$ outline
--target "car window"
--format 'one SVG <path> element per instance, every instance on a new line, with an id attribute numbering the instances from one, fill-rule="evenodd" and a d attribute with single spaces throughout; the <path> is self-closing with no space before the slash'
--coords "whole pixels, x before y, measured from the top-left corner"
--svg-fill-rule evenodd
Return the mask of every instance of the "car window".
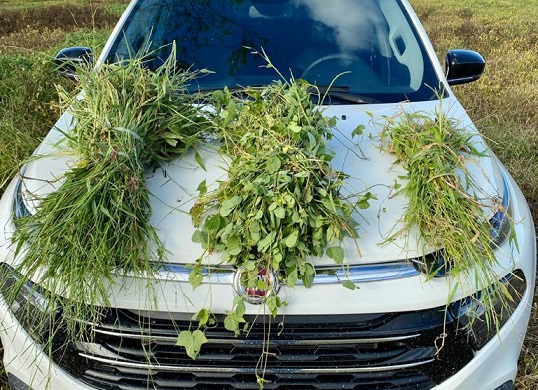
<path id="1" fill-rule="evenodd" d="M 116 61 L 143 53 L 149 56 L 148 66 L 156 69 L 169 54 L 172 41 L 176 44 L 178 65 L 184 68 L 205 69 L 215 72 L 199 79 L 196 88 L 203 89 L 243 86 L 264 85 L 278 78 L 275 69 L 266 68 L 267 62 L 253 51 L 266 53 L 276 68 L 286 77 L 302 78 L 319 86 L 333 85 L 346 93 L 368 96 L 381 102 L 413 101 L 433 99 L 439 83 L 428 57 L 398 0 L 139 0 L 127 19 L 108 54 L 108 61 Z"/>

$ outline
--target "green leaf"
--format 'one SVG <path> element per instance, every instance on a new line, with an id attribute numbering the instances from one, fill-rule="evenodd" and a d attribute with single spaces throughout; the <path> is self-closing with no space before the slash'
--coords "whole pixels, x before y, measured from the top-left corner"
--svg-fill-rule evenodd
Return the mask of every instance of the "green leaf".
<path id="1" fill-rule="evenodd" d="M 199 355 L 202 345 L 208 341 L 203 331 L 198 329 L 192 332 L 185 330 L 180 332 L 175 345 L 184 347 L 188 356 L 194 360 Z"/>
<path id="2" fill-rule="evenodd" d="M 239 238 L 235 236 L 230 236 L 232 237 L 227 238 L 226 243 L 227 247 L 230 248 L 236 248 L 241 246 L 241 242 Z"/>
<path id="3" fill-rule="evenodd" d="M 100 211 L 104 214 L 110 219 L 113 220 L 113 218 L 109 211 L 102 205 L 100 205 Z"/>
<path id="4" fill-rule="evenodd" d="M 294 177 L 299 178 L 306 178 L 310 176 L 310 172 L 306 171 L 303 171 L 299 172 L 295 174 L 294 173 Z"/>
<path id="5" fill-rule="evenodd" d="M 369 208 L 370 206 L 370 202 L 368 202 L 372 199 L 377 199 L 377 197 L 373 194 L 369 192 L 367 193 L 359 199 L 360 200 L 356 203 L 357 207 L 364 210 Z"/>
<path id="6" fill-rule="evenodd" d="M 326 237 L 328 243 L 332 243 L 335 237 L 335 230 L 333 226 L 334 225 L 330 225 L 327 229 L 326 234 L 327 239 Z"/>
<path id="7" fill-rule="evenodd" d="M 227 222 L 226 218 L 222 217 L 218 214 L 214 214 L 207 217 L 206 222 L 205 220 L 204 227 L 210 232 L 216 232 L 227 225 L 226 221 Z"/>
<path id="8" fill-rule="evenodd" d="M 353 290 L 357 289 L 357 285 L 352 282 L 348 279 L 349 280 L 345 280 L 342 285 L 346 288 L 352 290 Z"/>
<path id="9" fill-rule="evenodd" d="M 233 332 L 234 332 L 235 336 L 239 334 L 239 321 L 236 319 L 234 313 L 227 315 L 224 320 L 224 325 L 226 330 Z"/>
<path id="10" fill-rule="evenodd" d="M 235 247 L 233 248 L 229 248 L 227 249 L 227 253 L 231 256 L 238 256 L 242 253 L 243 249 L 244 248 L 239 247 Z"/>
<path id="11" fill-rule="evenodd" d="M 231 198 L 224 201 L 222 203 L 219 211 L 221 216 L 224 217 L 229 216 L 234 209 L 234 208 L 240 204 L 242 200 L 242 196 L 236 195 Z"/>
<path id="12" fill-rule="evenodd" d="M 259 233 L 261 229 L 260 227 L 260 223 L 256 220 L 253 220 L 248 226 L 249 231 L 252 233 Z"/>
<path id="13" fill-rule="evenodd" d="M 328 257 L 332 259 L 337 264 L 342 264 L 344 260 L 344 251 L 342 247 L 338 246 L 332 246 L 334 247 L 329 247 L 326 251 Z"/>
<path id="14" fill-rule="evenodd" d="M 199 195 L 204 195 L 207 191 L 207 189 L 206 180 L 202 180 L 204 181 L 200 182 L 197 188 L 197 190 L 199 193 Z"/>
<path id="15" fill-rule="evenodd" d="M 194 267 L 189 274 L 189 282 L 194 290 L 196 288 L 202 283 L 203 279 L 203 275 L 201 269 L 198 267 Z"/>
<path id="16" fill-rule="evenodd" d="M 284 219 L 286 217 L 286 213 L 285 209 L 281 207 L 277 207 L 274 211 L 275 216 L 276 216 L 281 219 Z"/>
<path id="17" fill-rule="evenodd" d="M 267 172 L 271 174 L 272 174 L 276 172 L 280 169 L 281 165 L 281 163 L 280 159 L 276 156 L 273 156 L 268 159 L 266 164 Z"/>
<path id="18" fill-rule="evenodd" d="M 369 208 L 370 207 L 370 203 L 369 203 L 368 199 L 362 198 L 356 204 L 359 209 L 365 210 Z"/>
<path id="19" fill-rule="evenodd" d="M 208 323 L 210 316 L 209 310 L 204 308 L 200 310 L 191 318 L 193 321 L 198 319 L 199 322 L 198 327 L 200 327 L 204 326 Z"/>
<path id="20" fill-rule="evenodd" d="M 270 295 L 272 296 L 267 297 L 265 304 L 266 304 L 270 312 L 274 319 L 277 316 L 278 310 L 282 305 L 281 301 L 279 297 L 275 295 Z"/>
<path id="21" fill-rule="evenodd" d="M 237 108 L 234 100 L 230 100 L 227 106 L 225 111 L 222 112 L 225 117 L 223 124 L 224 126 L 228 126 L 237 116 Z"/>
<path id="22" fill-rule="evenodd" d="M 262 252 L 266 251 L 271 244 L 273 243 L 275 233 L 274 232 L 268 234 L 259 241 L 257 246 L 259 251 Z"/>
<path id="23" fill-rule="evenodd" d="M 317 145 L 317 142 L 315 137 L 309 132 L 307 134 L 309 140 L 309 144 L 308 146 L 309 150 L 313 150 Z"/>
<path id="24" fill-rule="evenodd" d="M 313 284 L 314 278 L 315 275 L 309 274 L 303 274 L 301 278 L 302 281 L 304 286 L 307 288 L 311 288 Z"/>
<path id="25" fill-rule="evenodd" d="M 201 156 L 197 150 L 195 150 L 194 155 L 195 156 L 195 160 L 201 168 L 205 171 L 206 171 L 206 168 L 204 164 L 203 160 Z"/>
<path id="26" fill-rule="evenodd" d="M 285 244 L 288 248 L 292 248 L 296 246 L 297 244 L 299 235 L 299 231 L 297 230 L 294 230 L 287 238 L 286 237 Z"/>
<path id="27" fill-rule="evenodd" d="M 298 277 L 298 271 L 296 266 L 289 268 L 286 271 L 286 278 L 285 282 L 288 287 L 292 287 L 297 283 Z"/>
<path id="28" fill-rule="evenodd" d="M 292 122 L 288 127 L 293 133 L 297 133 L 301 132 L 302 128 L 302 127 L 297 124 Z"/>
<path id="29" fill-rule="evenodd" d="M 283 259 L 283 255 L 278 250 L 274 250 L 276 251 L 273 251 L 273 254 L 271 262 L 272 267 L 277 270 L 281 268 L 280 265 Z"/>
<path id="30" fill-rule="evenodd" d="M 217 90 L 213 92 L 213 96 L 216 101 L 220 102 L 224 102 L 225 100 L 225 96 L 223 91 L 221 90 Z"/>
<path id="31" fill-rule="evenodd" d="M 240 318 L 242 318 L 246 312 L 246 309 L 244 301 L 240 297 L 236 297 L 239 299 L 236 299 L 236 305 L 235 314 Z"/>
<path id="32" fill-rule="evenodd" d="M 361 136 L 363 133 L 365 129 L 365 126 L 363 125 L 359 125 L 352 131 L 351 136 L 352 138 L 356 136 Z"/>
<path id="33" fill-rule="evenodd" d="M 200 230 L 195 230 L 192 236 L 192 241 L 195 243 L 199 243 L 203 242 L 202 233 Z"/>

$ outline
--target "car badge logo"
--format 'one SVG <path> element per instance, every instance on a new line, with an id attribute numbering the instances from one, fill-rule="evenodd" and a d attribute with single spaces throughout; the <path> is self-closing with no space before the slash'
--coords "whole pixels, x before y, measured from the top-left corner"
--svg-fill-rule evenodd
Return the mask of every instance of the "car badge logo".
<path id="1" fill-rule="evenodd" d="M 239 296 L 245 301 L 252 304 L 262 304 L 269 296 L 277 294 L 280 287 L 278 280 L 278 278 L 274 272 L 266 269 L 260 269 L 256 277 L 256 281 L 262 281 L 265 283 L 266 289 L 260 289 L 256 287 L 249 287 L 247 278 L 248 272 L 247 267 L 241 267 L 235 272 L 233 282 L 234 289 Z"/>

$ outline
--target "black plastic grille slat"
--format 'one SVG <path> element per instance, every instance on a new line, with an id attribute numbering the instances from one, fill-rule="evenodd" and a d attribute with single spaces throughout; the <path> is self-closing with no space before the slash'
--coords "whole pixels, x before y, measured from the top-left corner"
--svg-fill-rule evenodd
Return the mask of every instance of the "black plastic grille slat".
<path id="1" fill-rule="evenodd" d="M 279 318 L 273 324 L 264 373 L 265 389 L 291 389 L 314 390 L 351 389 L 355 390 L 374 389 L 427 389 L 433 387 L 463 367 L 474 356 L 463 335 L 455 332 L 451 320 L 445 316 L 444 308 L 416 312 L 346 316 L 286 317 L 284 328 L 278 328 Z M 179 331 L 189 327 L 190 321 L 145 318 L 128 311 L 111 310 L 101 324 L 93 325 L 93 332 L 87 343 L 78 343 L 56 360 L 59 364 L 89 385 L 100 389 L 121 390 L 134 390 L 151 388 L 162 390 L 183 388 L 196 390 L 257 389 L 256 368 L 262 355 L 268 324 L 255 323 L 248 335 L 237 337 L 219 326 L 207 330 L 208 343 L 203 346 L 200 356 L 194 361 L 174 343 Z M 441 334 L 446 336 L 445 347 L 438 351 L 438 341 Z M 70 369 L 71 364 L 61 364 L 75 359 L 79 368 L 76 373 Z"/>
<path id="2" fill-rule="evenodd" d="M 278 378 L 266 375 L 264 389 L 319 389 L 323 390 L 344 389 L 365 390 L 380 389 L 378 390 L 391 389 L 419 390 L 432 388 L 435 384 L 421 373 L 412 371 L 404 374 L 392 372 L 382 376 L 375 374 L 366 374 L 359 377 L 351 375 L 334 377 L 328 376 L 316 376 L 318 377 L 296 375 L 289 377 Z M 178 375 L 155 373 L 149 382 L 146 373 L 141 371 L 137 374 L 132 372 L 127 375 L 118 371 L 114 374 L 103 375 L 97 372 L 89 372 L 86 383 L 95 385 L 99 384 L 99 388 L 107 389 L 113 386 L 122 390 L 140 390 L 155 387 L 161 390 L 178 389 L 214 390 L 237 389 L 259 389 L 258 385 L 250 377 L 238 375 L 234 376 L 228 376 L 196 377 L 192 378 Z"/>

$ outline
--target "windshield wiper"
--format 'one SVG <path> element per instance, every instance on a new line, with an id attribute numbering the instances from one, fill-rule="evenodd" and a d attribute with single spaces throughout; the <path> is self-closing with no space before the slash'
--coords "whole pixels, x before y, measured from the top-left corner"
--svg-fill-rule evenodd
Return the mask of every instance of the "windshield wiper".
<path id="1" fill-rule="evenodd" d="M 350 88 L 347 86 L 313 86 L 308 90 L 314 98 L 319 96 L 319 100 L 323 99 L 319 104 L 336 104 L 344 102 L 344 103 L 363 104 L 371 104 L 382 103 L 381 101 L 362 95 L 350 92 Z M 237 95 L 244 96 L 244 91 L 249 87 L 241 87 L 228 87 L 229 92 L 233 95 Z M 224 89 L 222 88 L 209 88 L 207 89 L 201 89 L 197 92 L 206 93 L 210 93 Z M 254 88 L 262 88 L 264 85 L 251 86 Z"/>
<path id="2" fill-rule="evenodd" d="M 329 103 L 337 103 L 338 101 L 342 102 L 358 104 L 372 104 L 381 103 L 381 101 L 362 95 L 350 92 L 348 86 L 316 86 L 311 89 L 311 93 L 314 94 L 319 95 L 320 99 L 324 99 L 320 104 Z"/>

